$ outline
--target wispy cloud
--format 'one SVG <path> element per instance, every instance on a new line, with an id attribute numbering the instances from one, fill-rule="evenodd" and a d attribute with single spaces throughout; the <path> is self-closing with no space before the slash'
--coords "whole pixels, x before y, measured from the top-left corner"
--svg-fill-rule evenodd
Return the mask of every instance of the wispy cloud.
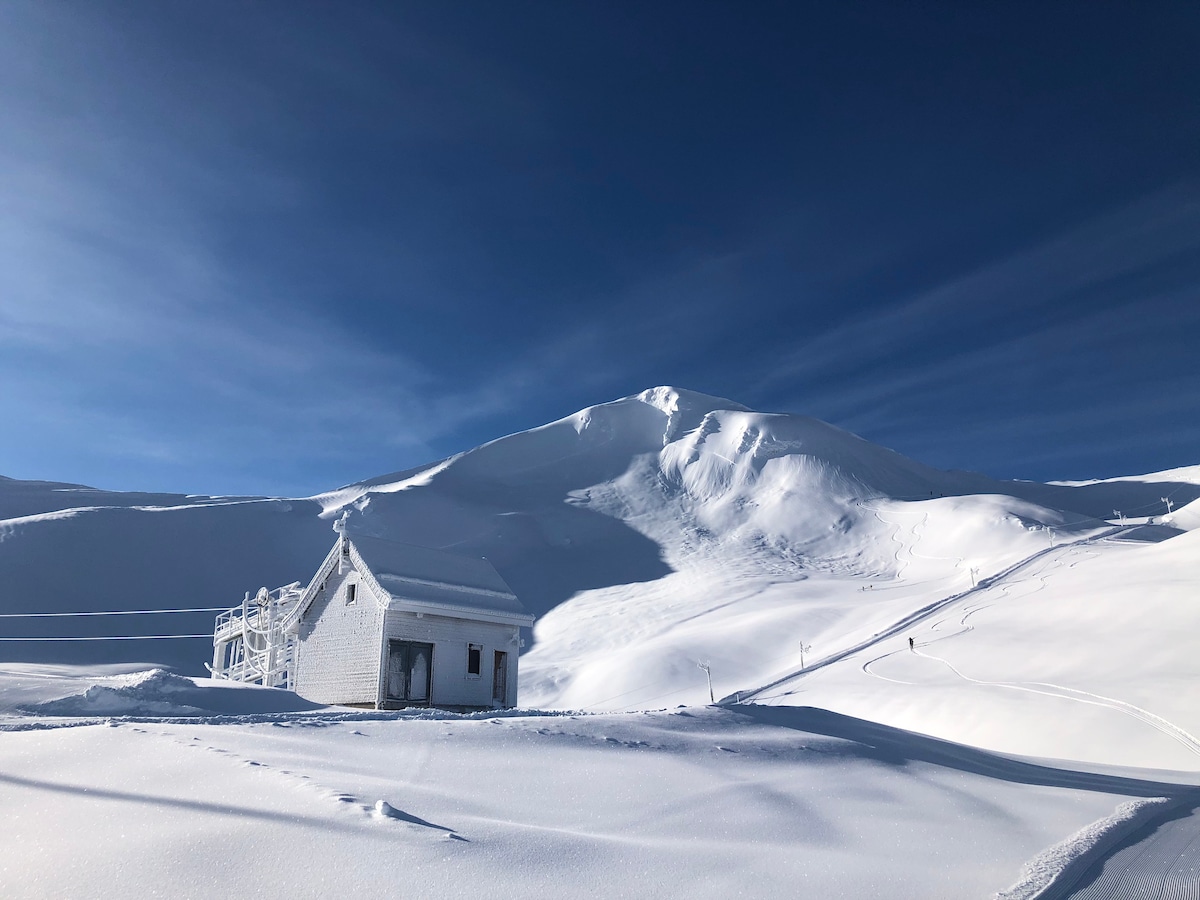
<path id="1" fill-rule="evenodd" d="M 762 373 L 755 391 L 784 398 L 788 407 L 824 417 L 873 438 L 903 445 L 908 452 L 947 462 L 946 447 L 983 443 L 965 429 L 988 431 L 994 445 L 1005 445 L 1016 467 L 1045 458 L 1049 448 L 1072 444 L 1080 455 L 1078 424 L 1097 429 L 1142 418 L 1157 405 L 1180 407 L 1161 386 L 1174 380 L 1187 397 L 1195 396 L 1196 371 L 1180 341 L 1200 325 L 1200 306 L 1193 280 L 1200 271 L 1200 188 L 1182 183 L 937 288 L 848 317 L 833 328 L 805 337 Z M 995 465 L 995 459 L 981 459 L 965 465 Z M 1174 379 L 1162 371 L 1176 360 Z"/>
<path id="2" fill-rule="evenodd" d="M 1135 355 L 1118 348 L 1108 370 L 1100 363 L 1116 331 L 1154 345 L 1165 320 L 1195 298 L 1150 274 L 1184 269 L 1200 248 L 1200 189 L 1183 184 L 936 288 L 912 294 L 853 296 L 856 284 L 882 284 L 909 239 L 884 228 L 855 240 L 851 224 L 827 229 L 818 196 L 766 202 L 776 184 L 745 178 L 763 196 L 719 207 L 737 221 L 680 221 L 678 186 L 646 198 L 636 152 L 607 168 L 603 153 L 626 146 L 582 125 L 567 86 L 536 95 L 523 90 L 561 63 L 505 71 L 495 40 L 440 41 L 411 24 L 421 13 L 360 7 L 300 21 L 232 4 L 215 15 L 169 4 L 139 15 L 106 3 L 73 8 L 19 1 L 0 8 L 0 418 L 22 435 L 0 447 L 0 473 L 166 489 L 303 492 L 420 463 L 589 404 L 664 382 L 725 395 L 747 403 L 810 413 L 919 451 L 951 420 L 966 428 L 1050 428 L 1037 417 L 1080 401 L 1093 423 L 1138 397 Z M 1042 390 L 1056 405 L 1025 404 L 1019 394 Z M 595 91 L 589 116 L 613 113 Z M 458 37 L 460 22 L 449 14 L 441 33 Z M 1089 391 L 1090 372 L 1112 389 Z"/>
<path id="3" fill-rule="evenodd" d="M 909 356 L 913 348 L 928 347 L 937 339 L 954 342 L 939 353 L 926 354 L 928 359 L 954 358 L 953 345 L 968 347 L 987 345 L 994 334 L 1037 332 L 1063 315 L 1086 320 L 1092 313 L 1081 295 L 1200 248 L 1200 187 L 1180 185 L 1084 225 L 1071 232 L 937 288 L 886 305 L 863 316 L 855 315 L 836 327 L 802 341 L 764 375 L 763 385 L 825 383 L 832 373 L 852 373 L 866 362 L 873 369 L 885 361 Z"/>
<path id="4" fill-rule="evenodd" d="M 121 34 L 105 34 L 106 22 L 65 19 L 49 8 L 12 7 L 7 14 L 8 38 L 0 38 L 0 129 L 7 137 L 0 151 L 0 361 L 0 418 L 22 424 L 25 438 L 0 451 L 6 474 L 69 477 L 77 467 L 111 475 L 120 487 L 167 485 L 203 471 L 208 483 L 185 486 L 195 490 L 315 490 L 330 486 L 316 478 L 358 477 L 427 460 L 435 443 L 473 417 L 496 414 L 512 402 L 511 385 L 533 377 L 517 367 L 478 387 L 447 389 L 439 373 L 378 338 L 371 324 L 279 295 L 293 279 L 266 280 L 235 260 L 221 221 L 240 212 L 285 214 L 312 201 L 313 187 L 288 176 L 286 168 L 256 157 L 240 140 L 238 115 L 223 117 L 177 102 L 182 98 L 122 71 Z M 252 81 L 209 89 L 250 95 L 238 108 L 287 127 L 272 98 Z M 442 131 L 460 126 L 434 115 L 430 90 L 411 90 L 415 126 Z M 315 57 L 291 62 L 336 71 L 342 89 L 365 78 L 350 60 Z M 413 65 L 443 67 L 437 83 L 452 90 L 456 64 L 425 50 Z M 277 460 L 272 482 L 251 487 L 249 473 Z M 511 114 L 520 98 L 508 97 L 504 104 Z M 420 40 L 411 34 L 406 39 L 415 54 Z"/>

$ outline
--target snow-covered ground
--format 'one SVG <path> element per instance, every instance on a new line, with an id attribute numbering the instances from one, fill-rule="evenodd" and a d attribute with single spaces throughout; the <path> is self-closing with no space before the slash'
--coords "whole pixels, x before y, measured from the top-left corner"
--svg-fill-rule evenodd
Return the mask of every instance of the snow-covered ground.
<path id="1" fill-rule="evenodd" d="M 704 897 L 735 896 L 909 897 L 1030 896 L 1108 833 L 1127 834 L 1165 806 L 1188 796 L 1177 775 L 1148 780 L 1113 772 L 1087 773 L 999 756 L 816 710 L 748 706 L 618 714 L 516 712 L 468 717 L 431 712 L 383 713 L 329 709 L 297 712 L 294 694 L 182 679 L 157 672 L 89 677 L 80 672 L 10 665 L 0 670 L 6 698 L 0 743 L 0 790 L 8 828 L 0 849 L 0 893 L 7 897 L 148 897 L 385 895 L 449 897 L 485 890 L 499 896 Z M 95 719 L 98 698 L 115 717 Z"/>
<path id="2" fill-rule="evenodd" d="M 661 387 L 504 438 L 422 469 L 377 478 L 306 499 L 224 498 L 109 493 L 80 486 L 0 481 L 0 638 L 205 634 L 212 613 L 25 618 L 24 614 L 229 607 L 245 592 L 307 578 L 329 548 L 331 521 L 349 509 L 351 530 L 488 557 L 538 619 L 521 661 L 520 716 L 467 717 L 318 710 L 293 695 L 190 680 L 210 653 L 206 639 L 0 642 L 0 802 L 20 815 L 17 836 L 0 850 L 3 896 L 206 896 L 249 884 L 269 895 L 328 893 L 332 886 L 442 896 L 492 888 L 501 895 L 748 896 L 1053 896 L 1145 825 L 1192 808 L 1200 755 L 1194 562 L 1200 549 L 1200 466 L 1107 481 L 1036 484 L 933 470 L 811 418 L 756 413 L 718 398 Z M 705 664 L 723 708 L 711 708 Z"/>

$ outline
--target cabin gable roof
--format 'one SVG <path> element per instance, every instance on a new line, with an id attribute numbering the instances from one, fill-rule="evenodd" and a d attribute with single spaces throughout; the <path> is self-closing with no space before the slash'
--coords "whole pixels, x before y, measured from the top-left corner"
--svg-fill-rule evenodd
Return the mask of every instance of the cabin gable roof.
<path id="1" fill-rule="evenodd" d="M 527 613 L 507 584 L 486 559 L 469 557 L 369 536 L 346 535 L 335 543 L 289 617 L 289 625 L 297 623 L 308 611 L 322 586 L 333 573 L 341 558 L 343 539 L 349 543 L 348 561 L 370 588 L 376 602 L 385 608 L 518 625 L 532 625 L 534 617 Z"/>

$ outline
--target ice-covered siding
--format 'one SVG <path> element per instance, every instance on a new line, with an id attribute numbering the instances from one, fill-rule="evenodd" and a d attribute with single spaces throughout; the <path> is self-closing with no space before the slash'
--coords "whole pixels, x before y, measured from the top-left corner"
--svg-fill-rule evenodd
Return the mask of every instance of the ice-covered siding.
<path id="1" fill-rule="evenodd" d="M 387 611 L 385 623 L 385 648 L 388 639 L 434 644 L 430 703 L 434 706 L 492 707 L 495 651 L 507 653 L 507 694 L 501 706 L 510 707 L 517 704 L 519 630 L 516 626 L 447 617 L 425 613 L 421 615 L 395 607 Z M 468 650 L 470 644 L 482 645 L 480 675 L 468 675 Z M 383 692 L 386 673 L 381 673 L 379 688 Z"/>
<path id="2" fill-rule="evenodd" d="M 304 697 L 322 703 L 349 704 L 374 704 L 378 701 L 382 652 L 381 635 L 384 613 L 371 588 L 351 565 L 340 575 L 334 567 L 324 586 L 301 618 L 298 631 L 295 690 Z M 347 603 L 351 585 L 355 591 L 353 603 Z"/>

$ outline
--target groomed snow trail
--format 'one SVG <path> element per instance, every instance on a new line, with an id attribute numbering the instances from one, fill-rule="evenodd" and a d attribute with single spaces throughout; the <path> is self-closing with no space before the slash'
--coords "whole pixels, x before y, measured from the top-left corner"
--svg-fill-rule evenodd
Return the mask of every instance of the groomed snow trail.
<path id="1" fill-rule="evenodd" d="M 1164 797 L 1131 800 L 1120 804 L 1112 814 L 1092 823 L 1029 860 L 1022 868 L 1022 876 L 1016 884 L 994 895 L 991 900 L 1045 900 L 1052 897 L 1061 897 L 1091 871 L 1092 866 L 1102 861 L 1116 848 L 1132 840 L 1154 824 L 1163 820 L 1179 806 L 1179 801 Z"/>
<path id="2" fill-rule="evenodd" d="M 1044 900 L 1153 900 L 1193 900 L 1200 895 L 1200 810 L 1192 809 L 1180 817 L 1172 818 L 1160 824 L 1149 834 L 1117 850 L 1084 874 L 1073 891 L 1063 894 L 1046 894 Z"/>

